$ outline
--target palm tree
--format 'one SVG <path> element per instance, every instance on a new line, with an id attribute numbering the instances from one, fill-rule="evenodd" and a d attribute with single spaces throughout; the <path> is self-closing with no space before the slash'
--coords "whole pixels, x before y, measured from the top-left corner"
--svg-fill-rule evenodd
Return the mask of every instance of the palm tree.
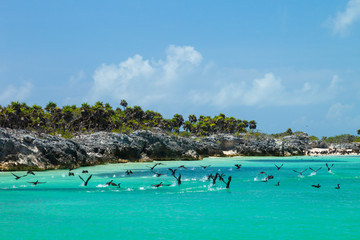
<path id="1" fill-rule="evenodd" d="M 257 125 L 256 127 L 257 123 L 253 120 L 249 121 L 249 126 L 250 130 L 252 130 L 256 129 Z"/>
<path id="2" fill-rule="evenodd" d="M 124 111 L 128 105 L 128 104 L 126 100 L 122 99 L 120 103 L 120 105 L 124 107 Z"/>

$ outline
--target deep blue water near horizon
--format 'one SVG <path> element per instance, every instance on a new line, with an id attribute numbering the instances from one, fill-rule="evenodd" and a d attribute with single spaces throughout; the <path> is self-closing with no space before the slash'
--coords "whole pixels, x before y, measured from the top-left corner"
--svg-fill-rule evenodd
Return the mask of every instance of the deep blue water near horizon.
<path id="1" fill-rule="evenodd" d="M 112 164 L 74 169 L 75 177 L 69 176 L 67 170 L 58 170 L 35 172 L 35 176 L 29 175 L 18 180 L 8 172 L 0 172 L 0 239 L 110 239 L 114 238 L 131 239 L 295 239 L 360 239 L 360 156 L 326 156 L 324 157 L 254 157 L 210 158 L 199 161 L 184 161 L 162 162 L 166 165 L 158 165 L 154 170 L 165 175 L 157 177 L 148 169 L 154 163 L 138 163 Z M 207 179 L 207 175 L 219 172 L 232 177 L 230 189 L 226 189 L 224 183 L 218 181 L 214 186 Z M 176 174 L 181 173 L 183 182 L 179 187 L 168 168 L 175 168 L 183 164 L 189 169 L 178 169 Z M 315 174 L 309 169 L 300 176 L 292 170 L 301 171 L 309 167 L 315 169 L 322 168 Z M 107 181 L 121 182 L 121 188 L 105 186 Z M 93 175 L 86 188 L 78 176 L 86 178 L 91 174 Z M 258 173 L 263 171 L 275 178 L 266 182 L 260 181 L 266 175 Z M 157 188 L 150 186 L 161 182 L 171 185 Z M 28 183 L 36 180 L 47 182 L 36 186 Z M 327 172 L 326 163 L 334 165 L 331 172 Z M 131 169 L 135 173 L 130 176 L 125 174 L 126 169 Z M 274 165 L 285 165 L 278 171 Z M 238 171 L 234 164 L 243 164 Z M 200 165 L 212 165 L 204 170 Z M 321 188 L 315 188 L 310 185 L 320 184 Z M 13 172 L 20 176 L 27 172 Z M 85 168 L 89 174 L 81 173 Z M 338 183 L 341 189 L 334 189 Z M 279 181 L 281 186 L 273 186 Z"/>

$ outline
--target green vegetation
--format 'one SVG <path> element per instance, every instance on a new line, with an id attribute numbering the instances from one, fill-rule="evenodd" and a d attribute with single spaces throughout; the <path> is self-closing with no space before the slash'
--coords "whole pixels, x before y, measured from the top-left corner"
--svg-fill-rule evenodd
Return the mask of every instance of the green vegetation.
<path id="1" fill-rule="evenodd" d="M 74 105 L 67 105 L 60 108 L 55 102 L 50 102 L 43 108 L 37 105 L 29 106 L 25 103 L 13 102 L 6 107 L 0 106 L 0 127 L 19 129 L 28 129 L 34 131 L 43 132 L 55 135 L 60 135 L 66 138 L 72 138 L 75 134 L 82 133 L 90 133 L 100 131 L 118 132 L 129 133 L 136 130 L 145 129 L 159 128 L 168 132 L 182 136 L 207 136 L 212 134 L 223 133 L 236 134 L 249 132 L 253 132 L 257 127 L 257 123 L 253 120 L 250 121 L 237 119 L 233 117 L 228 117 L 221 113 L 217 116 L 213 117 L 200 115 L 198 118 L 193 114 L 189 115 L 188 120 L 184 120 L 183 116 L 179 114 L 175 114 L 172 119 L 165 119 L 160 113 L 149 110 L 145 111 L 139 106 L 129 107 L 125 100 L 121 100 L 118 108 L 114 109 L 107 103 L 97 102 L 92 106 L 87 103 L 83 103 L 80 108 Z"/>
<path id="2" fill-rule="evenodd" d="M 347 143 L 356 142 L 360 142 L 360 138 L 359 136 L 355 136 L 350 134 L 341 134 L 343 135 L 339 135 L 332 137 L 322 137 L 322 139 L 321 140 L 328 143 Z"/>

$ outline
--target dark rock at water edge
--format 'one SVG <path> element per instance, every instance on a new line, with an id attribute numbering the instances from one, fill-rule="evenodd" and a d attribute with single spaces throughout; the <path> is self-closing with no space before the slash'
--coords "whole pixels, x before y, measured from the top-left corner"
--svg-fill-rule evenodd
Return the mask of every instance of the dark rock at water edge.
<path id="1" fill-rule="evenodd" d="M 308 147 L 309 137 L 305 134 L 288 136 L 281 140 L 272 138 L 258 138 L 246 135 L 235 136 L 227 134 L 221 134 L 198 138 L 194 137 L 180 137 L 157 130 L 153 131 L 143 130 L 136 131 L 130 134 L 103 132 L 77 136 L 72 139 L 67 139 L 47 134 L 15 129 L 0 128 L 0 169 L 5 170 L 48 169 L 52 169 L 85 166 L 107 163 L 112 163 L 132 161 L 175 160 L 200 160 L 205 157 L 212 156 L 242 155 L 251 156 L 278 156 L 303 155 Z"/>

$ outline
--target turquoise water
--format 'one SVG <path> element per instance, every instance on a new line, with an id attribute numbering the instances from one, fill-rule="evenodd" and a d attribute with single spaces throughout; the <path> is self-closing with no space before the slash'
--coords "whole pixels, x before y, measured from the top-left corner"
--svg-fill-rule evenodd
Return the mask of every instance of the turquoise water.
<path id="1" fill-rule="evenodd" d="M 9 173 L 0 172 L 0 239 L 168 239 L 360 239 L 360 157 L 297 157 L 285 158 L 263 157 L 210 158 L 202 161 L 186 162 L 163 162 L 167 165 L 159 165 L 153 170 L 167 175 L 156 177 L 149 169 L 154 163 L 138 163 L 114 164 L 74 169 L 75 177 L 68 176 L 68 171 L 60 170 L 37 172 L 17 180 Z M 213 186 L 207 179 L 207 175 L 218 172 L 232 177 L 230 188 L 226 189 L 224 183 L 218 182 Z M 176 171 L 181 173 L 183 182 L 179 187 L 168 169 L 183 165 L 189 168 Z M 322 167 L 315 175 L 309 169 L 301 177 L 292 170 L 300 171 L 309 167 L 315 169 Z M 260 181 L 264 176 L 261 171 L 273 175 L 274 179 L 264 182 Z M 121 182 L 121 188 L 105 186 L 107 181 Z M 86 179 L 89 175 L 94 174 L 85 188 L 78 175 Z M 330 173 L 326 170 L 325 163 L 335 164 Z M 170 185 L 157 188 L 150 186 L 162 182 Z M 47 182 L 34 186 L 28 182 L 36 181 Z M 126 169 L 131 169 L 135 173 L 130 176 L 125 174 Z M 242 168 L 237 171 L 233 164 L 242 164 Z M 278 171 L 273 163 L 284 167 Z M 212 165 L 203 170 L 199 165 Z M 321 188 L 312 188 L 313 184 L 320 184 Z M 83 169 L 89 170 L 89 174 L 82 174 Z M 17 175 L 24 175 L 25 172 L 13 172 Z M 341 189 L 335 189 L 336 184 L 340 184 Z M 274 186 L 279 181 L 281 186 Z"/>

